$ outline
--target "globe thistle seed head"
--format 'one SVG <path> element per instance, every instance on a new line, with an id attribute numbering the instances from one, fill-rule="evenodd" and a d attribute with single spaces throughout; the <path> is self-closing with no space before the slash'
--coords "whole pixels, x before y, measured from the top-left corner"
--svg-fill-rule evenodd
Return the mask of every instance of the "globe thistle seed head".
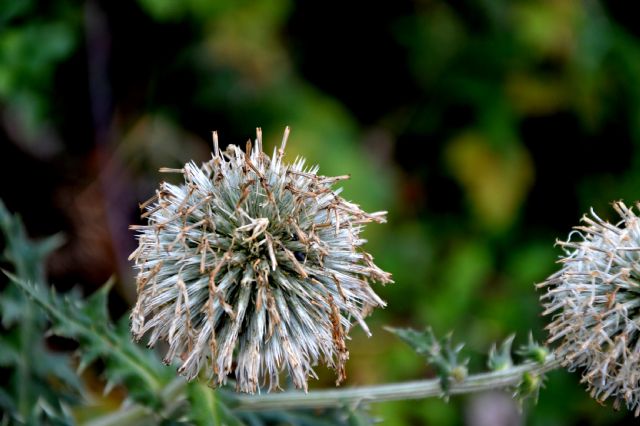
<path id="1" fill-rule="evenodd" d="M 548 328 L 550 335 L 549 342 L 559 342 L 553 353 L 570 371 L 583 367 L 582 381 L 587 383 L 593 397 L 601 402 L 610 397 L 614 399 L 614 407 L 618 408 L 623 403 L 636 414 L 640 414 L 640 223 L 635 213 L 621 202 L 616 202 L 613 206 L 623 219 L 616 226 L 599 218 L 593 211 L 582 219 L 584 225 L 575 227 L 568 240 L 557 243 L 564 248 L 565 254 L 560 260 L 562 268 L 538 286 L 547 289 L 541 299 L 545 308 L 544 314 L 552 316 Z"/>
<path id="2" fill-rule="evenodd" d="M 313 366 L 322 361 L 337 371 L 338 383 L 345 378 L 344 366 L 348 356 L 345 340 L 353 321 L 357 322 L 369 334 L 364 319 L 374 307 L 386 305 L 370 287 L 369 282 L 391 283 L 390 275 L 377 267 L 368 253 L 359 250 L 365 240 L 359 237 L 365 223 L 385 221 L 385 211 L 369 214 L 342 198 L 332 185 L 349 176 L 329 177 L 317 175 L 318 167 L 306 167 L 302 157 L 290 164 L 283 162 L 288 127 L 281 146 L 270 157 L 263 153 L 260 128 L 254 148 L 249 141 L 245 151 L 233 145 L 221 152 L 214 132 L 214 151 L 211 159 L 200 167 L 191 162 L 179 170 L 163 169 L 183 174 L 184 184 L 162 183 L 153 198 L 141 205 L 148 224 L 132 227 L 138 231 L 139 246 L 131 255 L 138 270 L 137 281 L 138 300 L 131 314 L 132 334 L 138 339 L 149 332 L 149 346 L 163 340 L 170 345 L 164 361 L 170 364 L 177 356 L 182 360 L 178 372 L 192 380 L 203 368 L 214 385 L 225 383 L 229 374 L 234 374 L 238 391 L 253 393 L 268 381 L 270 390 L 279 388 L 279 373 L 286 370 L 297 388 L 307 389 L 307 378 L 315 375 Z"/>

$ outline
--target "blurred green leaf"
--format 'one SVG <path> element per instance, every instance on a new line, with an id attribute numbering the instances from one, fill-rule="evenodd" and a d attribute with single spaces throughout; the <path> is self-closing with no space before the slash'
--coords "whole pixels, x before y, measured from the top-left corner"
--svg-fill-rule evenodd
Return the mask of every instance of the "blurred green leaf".
<path id="1" fill-rule="evenodd" d="M 457 321 L 464 321 L 465 314 L 474 302 L 476 296 L 486 283 L 492 267 L 492 260 L 489 248 L 472 239 L 457 241 L 450 247 L 450 253 L 440 261 L 433 276 L 437 276 L 438 291 L 427 301 L 428 305 L 423 307 L 424 315 L 431 325 L 441 327 L 451 327 Z"/>
<path id="2" fill-rule="evenodd" d="M 243 424 L 227 407 L 220 399 L 219 392 L 200 383 L 191 383 L 187 389 L 187 393 L 190 404 L 190 408 L 188 412 L 188 417 L 196 426 L 213 426 L 218 425 L 239 426 Z"/>
<path id="3" fill-rule="evenodd" d="M 33 0 L 20 0 L 4 3 L 0 9 L 0 30 L 3 25 L 12 20 L 25 15 L 29 11 L 32 9 L 34 2 Z"/>
<path id="4" fill-rule="evenodd" d="M 159 403 L 158 398 L 159 391 L 169 382 L 170 376 L 150 350 L 144 350 L 130 340 L 128 326 L 128 319 L 124 318 L 117 329 L 113 328 L 109 319 L 106 315 L 106 296 L 112 284 L 108 283 L 86 302 L 72 293 L 60 298 L 53 288 L 48 291 L 44 288 L 24 281 L 12 275 L 12 280 L 40 306 L 47 314 L 52 323 L 52 331 L 57 335 L 78 340 L 82 347 L 92 347 L 107 363 L 107 375 L 110 381 L 117 383 L 125 383 L 130 394 L 135 400 L 152 405 Z"/>
<path id="5" fill-rule="evenodd" d="M 66 402 L 77 400 L 83 388 L 78 378 L 73 374 L 68 356 L 51 352 L 44 342 L 45 318 L 22 292 L 10 283 L 0 293 L 0 304 L 2 308 L 2 334 L 0 338 L 0 366 L 6 368 L 9 375 L 9 386 L 0 398 L 0 405 L 9 417 L 4 419 L 31 425 L 40 424 L 54 424 L 66 416 L 63 408 Z M 20 218 L 11 214 L 0 199 L 0 232 L 4 240 L 3 258 L 10 262 L 21 278 L 41 283 L 44 278 L 44 262 L 47 256 L 61 244 L 61 236 L 56 236 L 37 242 L 29 240 Z"/>
<path id="6" fill-rule="evenodd" d="M 501 230 L 512 224 L 533 180 L 533 170 L 530 157 L 525 149 L 515 144 L 506 146 L 499 150 L 491 147 L 484 136 L 473 132 L 467 132 L 455 137 L 449 144 L 445 153 L 446 160 L 454 176 L 460 183 L 465 190 L 475 216 L 489 229 Z"/>

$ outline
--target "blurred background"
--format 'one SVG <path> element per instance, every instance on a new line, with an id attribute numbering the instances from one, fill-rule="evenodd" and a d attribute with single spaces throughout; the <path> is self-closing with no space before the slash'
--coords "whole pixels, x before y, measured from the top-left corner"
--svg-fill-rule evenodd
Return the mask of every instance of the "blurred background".
<path id="1" fill-rule="evenodd" d="M 352 174 L 343 194 L 369 211 L 389 210 L 389 224 L 368 226 L 368 249 L 382 268 L 393 273 L 396 284 L 376 288 L 389 305 L 371 316 L 372 339 L 353 329 L 346 386 L 425 378 L 434 375 L 418 355 L 381 327 L 386 325 L 422 328 L 430 324 L 438 336 L 454 330 L 454 341 L 465 342 L 472 369 L 484 369 L 489 346 L 516 331 L 516 345 L 524 343 L 530 329 L 538 340 L 546 338 L 534 283 L 543 281 L 554 269 L 560 250 L 554 246 L 592 205 L 601 216 L 617 222 L 609 203 L 613 200 L 637 201 L 640 179 L 640 31 L 630 3 L 568 0 L 480 0 L 472 1 L 404 0 L 392 2 L 257 0 L 142 0 L 123 2 L 92 0 L 8 0 L 0 2 L 0 195 L 10 210 L 20 212 L 33 237 L 63 232 L 67 243 L 49 259 L 49 280 L 62 290 L 79 285 L 89 294 L 115 273 L 118 281 L 111 305 L 113 317 L 124 315 L 135 299 L 132 266 L 125 260 L 136 244 L 128 225 L 139 221 L 137 203 L 147 199 L 165 176 L 157 173 L 160 166 L 179 167 L 187 161 L 208 159 L 213 129 L 218 131 L 223 144 L 243 144 L 261 125 L 269 148 L 278 142 L 286 125 L 292 126 L 287 158 L 303 155 L 326 175 Z M 526 405 L 520 419 L 509 399 L 500 393 L 454 398 L 448 404 L 439 399 L 375 404 L 371 411 L 390 425 L 445 425 L 495 423 L 500 414 L 519 424 L 543 425 L 622 424 L 631 418 L 591 401 L 575 373 L 552 373 L 536 407 Z M 325 370 L 316 387 L 332 386 L 332 376 Z"/>

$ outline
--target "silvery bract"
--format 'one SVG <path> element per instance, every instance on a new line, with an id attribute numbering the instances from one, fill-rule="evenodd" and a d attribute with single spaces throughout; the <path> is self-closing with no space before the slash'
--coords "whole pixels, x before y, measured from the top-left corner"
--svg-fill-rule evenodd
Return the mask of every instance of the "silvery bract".
<path id="1" fill-rule="evenodd" d="M 616 409 L 623 403 L 637 415 L 640 413 L 640 225 L 638 217 L 620 201 L 613 205 L 623 220 L 615 226 L 599 218 L 595 213 L 583 218 L 584 226 L 578 226 L 570 235 L 568 242 L 559 242 L 567 254 L 560 260 L 564 267 L 539 286 L 548 289 L 542 297 L 546 315 L 552 315 L 552 321 L 548 326 L 550 333 L 550 342 L 559 341 L 555 354 L 569 370 L 584 367 L 583 381 L 587 383 L 593 397 L 602 401 L 612 396 Z"/>
<path id="2" fill-rule="evenodd" d="M 288 129 L 278 150 L 270 157 L 263 153 L 260 128 L 254 147 L 248 142 L 246 152 L 231 144 L 225 152 L 219 150 L 215 133 L 213 158 L 198 168 L 192 161 L 177 171 L 184 176 L 184 185 L 162 183 L 153 198 L 142 205 L 148 225 L 132 227 L 139 230 L 139 246 L 131 255 L 139 272 L 137 278 L 137 303 L 131 315 L 133 335 L 139 340 L 148 331 L 150 346 L 164 340 L 170 345 L 164 362 L 180 359 L 179 373 L 191 380 L 204 368 L 213 384 L 222 384 L 234 372 L 237 390 L 253 393 L 268 382 L 269 390 L 279 388 L 279 372 L 287 371 L 296 387 L 307 389 L 307 378 L 314 375 L 313 366 L 322 361 L 337 371 L 338 383 L 345 378 L 344 365 L 349 355 L 344 341 L 354 320 L 369 334 L 364 318 L 377 306 L 385 304 L 370 288 L 369 281 L 391 282 L 390 275 L 377 267 L 369 254 L 358 250 L 364 241 L 359 235 L 367 222 L 385 222 L 385 212 L 369 214 L 339 196 L 340 189 L 332 189 L 334 183 L 349 176 L 327 177 L 317 175 L 318 167 L 306 167 L 304 158 L 289 164 L 283 162 Z"/>

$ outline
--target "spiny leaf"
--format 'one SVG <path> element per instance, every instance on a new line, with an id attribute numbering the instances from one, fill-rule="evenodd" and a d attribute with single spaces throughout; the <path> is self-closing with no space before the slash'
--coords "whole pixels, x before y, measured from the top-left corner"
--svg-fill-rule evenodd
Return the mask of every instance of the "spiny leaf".
<path id="1" fill-rule="evenodd" d="M 528 399 L 533 399 L 533 403 L 537 403 L 540 390 L 544 385 L 544 381 L 546 380 L 546 376 L 529 372 L 523 373 L 521 381 L 517 386 L 513 396 L 521 406 Z"/>
<path id="2" fill-rule="evenodd" d="M 49 423 L 53 426 L 67 426 L 72 425 L 76 423 L 69 408 L 65 404 L 61 404 L 61 409 L 57 409 L 50 404 L 44 399 L 42 398 L 37 401 L 36 410 L 40 411 L 46 415 Z"/>
<path id="3" fill-rule="evenodd" d="M 16 286 L 9 283 L 0 294 L 0 310 L 2 315 L 3 336 L 0 342 L 1 362 L 9 372 L 8 386 L 2 397 L 2 406 L 6 410 L 2 422 L 8 421 L 32 424 L 54 424 L 53 413 L 61 416 L 64 401 L 78 400 L 81 394 L 79 381 L 68 368 L 68 359 L 64 355 L 52 352 L 45 344 L 43 337 L 45 333 L 45 317 L 37 308 Z M 9 213 L 0 199 L 0 232 L 4 240 L 4 251 L 2 257 L 11 263 L 15 272 L 21 279 L 40 284 L 44 279 L 44 262 L 48 254 L 61 244 L 61 236 L 55 236 L 38 242 L 30 240 L 19 217 Z M 43 404 L 47 406 L 47 410 L 35 409 Z"/>
<path id="4" fill-rule="evenodd" d="M 513 361 L 511 356 L 512 344 L 516 334 L 513 334 L 504 340 L 499 349 L 497 349 L 495 343 L 492 346 L 489 352 L 488 363 L 488 368 L 494 371 L 498 371 L 507 369 L 513 367 Z"/>
<path id="5" fill-rule="evenodd" d="M 531 332 L 530 331 L 527 345 L 523 345 L 515 352 L 518 354 L 529 360 L 540 363 L 543 363 L 547 358 L 549 354 L 549 349 L 545 346 L 538 343 L 534 340 Z"/>
<path id="6" fill-rule="evenodd" d="M 17 274 L 25 279 L 36 281 L 41 281 L 44 277 L 43 273 L 44 269 L 44 261 L 48 255 L 62 244 L 63 238 L 59 235 L 55 235 L 38 242 L 29 239 L 23 224 L 18 215 L 12 215 L 6 208 L 1 199 L 0 201 L 0 230 L 4 236 L 5 240 L 5 250 L 3 254 L 4 258 L 14 264 Z"/>
<path id="7" fill-rule="evenodd" d="M 19 323 L 24 315 L 24 302 L 21 294 L 12 294 L 7 290 L 4 294 L 0 295 L 0 316 L 3 328 L 8 329 Z"/>
<path id="8" fill-rule="evenodd" d="M 438 340 L 433 333 L 430 327 L 421 332 L 411 329 L 403 329 L 387 327 L 385 329 L 395 334 L 408 344 L 419 354 L 425 357 L 428 364 L 432 365 L 435 369 L 437 374 L 440 379 L 441 385 L 445 398 L 447 398 L 452 380 L 459 382 L 463 381 L 467 375 L 467 369 L 468 359 L 460 360 L 458 358 L 463 347 L 463 343 L 452 347 L 452 335 L 450 333 L 442 339 Z"/>
<path id="9" fill-rule="evenodd" d="M 76 356 L 79 360 L 78 365 L 76 370 L 77 374 L 82 374 L 86 369 L 90 365 L 94 362 L 100 357 L 101 353 L 99 349 L 100 348 L 84 347 L 80 350 L 76 351 Z"/>
<path id="10" fill-rule="evenodd" d="M 84 308 L 83 310 L 94 323 L 99 323 L 107 325 L 111 324 L 111 320 L 108 311 L 108 296 L 116 280 L 112 277 L 100 288 L 89 296 L 84 303 Z"/>
<path id="11" fill-rule="evenodd" d="M 7 273 L 14 282 L 45 310 L 51 321 L 53 332 L 61 336 L 78 340 L 82 348 L 90 348 L 90 354 L 84 363 L 98 355 L 105 359 L 107 366 L 107 374 L 110 380 L 126 384 L 130 394 L 136 400 L 151 404 L 158 404 L 157 393 L 168 381 L 168 371 L 164 369 L 150 351 L 144 350 L 132 343 L 129 337 L 127 323 L 114 329 L 107 317 L 105 304 L 107 300 L 106 293 L 108 289 L 103 289 L 86 302 L 73 293 L 61 297 L 52 288 L 49 292 L 38 286 L 24 282 L 11 274 Z M 103 318 L 98 322 L 93 318 Z"/>
<path id="12" fill-rule="evenodd" d="M 85 390 L 80 378 L 75 372 L 71 365 L 68 355 L 63 353 L 49 353 L 46 358 L 46 365 L 43 363 L 37 363 L 34 370 L 43 376 L 48 376 L 59 380 L 60 384 L 57 388 L 64 386 L 71 389 L 73 394 L 82 395 Z"/>

